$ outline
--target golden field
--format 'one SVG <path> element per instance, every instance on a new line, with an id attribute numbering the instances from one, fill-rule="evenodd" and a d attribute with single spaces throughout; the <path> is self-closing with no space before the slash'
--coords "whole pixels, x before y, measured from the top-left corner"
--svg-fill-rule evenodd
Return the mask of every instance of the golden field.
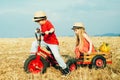
<path id="1" fill-rule="evenodd" d="M 30 53 L 30 50 L 32 42 L 36 39 L 32 38 L 1 38 L 0 41 L 0 80 L 120 80 L 120 37 L 91 37 L 92 41 L 94 45 L 94 46 L 98 48 L 102 43 L 102 42 L 106 42 L 110 44 L 112 55 L 112 62 L 114 62 L 110 65 L 107 65 L 106 68 L 102 69 L 94 70 L 96 69 L 90 69 L 87 67 L 80 67 L 76 70 L 70 73 L 71 74 L 65 77 L 62 76 L 60 71 L 52 67 L 48 68 L 47 69 L 46 73 L 42 74 L 32 74 L 24 72 L 23 66 L 24 64 L 25 59 L 27 59 Z M 58 39 L 60 43 L 60 45 L 59 46 L 61 55 L 66 55 L 70 56 L 75 57 L 74 50 L 75 42 L 75 38 L 73 37 L 59 37 Z M 63 56 L 62 57 L 66 62 L 67 58 L 68 57 Z"/>

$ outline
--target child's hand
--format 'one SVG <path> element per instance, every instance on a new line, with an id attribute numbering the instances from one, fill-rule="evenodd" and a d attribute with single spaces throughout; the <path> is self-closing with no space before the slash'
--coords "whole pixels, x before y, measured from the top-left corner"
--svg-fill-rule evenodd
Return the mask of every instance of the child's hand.
<path id="1" fill-rule="evenodd" d="M 54 28 L 52 28 L 48 31 L 45 31 L 45 34 L 48 35 L 54 32 Z"/>
<path id="2" fill-rule="evenodd" d="M 35 32 L 38 33 L 40 33 L 40 29 L 38 28 L 36 28 Z"/>
<path id="3" fill-rule="evenodd" d="M 49 31 L 45 31 L 45 33 L 47 36 L 50 32 Z"/>
<path id="4" fill-rule="evenodd" d="M 88 51 L 88 54 L 91 54 L 91 51 Z"/>

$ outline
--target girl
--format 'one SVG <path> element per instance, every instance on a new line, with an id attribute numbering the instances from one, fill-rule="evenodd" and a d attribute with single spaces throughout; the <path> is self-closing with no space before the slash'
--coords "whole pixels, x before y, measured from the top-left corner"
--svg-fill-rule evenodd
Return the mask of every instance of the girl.
<path id="1" fill-rule="evenodd" d="M 73 26 L 72 31 L 73 29 L 76 35 L 76 46 L 75 50 L 76 58 L 79 59 L 81 54 L 82 56 L 85 52 L 86 53 L 90 54 L 91 52 L 95 52 L 95 50 L 90 39 L 85 31 L 85 29 L 84 24 L 80 22 L 81 23 L 75 23 Z"/>
<path id="2" fill-rule="evenodd" d="M 63 70 L 63 72 L 62 70 L 63 74 L 65 74 L 65 75 L 69 73 L 69 71 L 64 61 L 59 53 L 58 48 L 59 43 L 57 38 L 55 34 L 55 30 L 54 27 L 51 22 L 47 20 L 47 16 L 46 16 L 45 12 L 41 11 L 39 11 L 35 13 L 33 21 L 38 23 L 40 25 L 40 29 L 42 33 L 46 33 L 45 34 L 43 37 L 43 42 L 41 44 L 49 47 L 51 50 L 56 60 L 60 66 Z M 35 42 L 33 42 L 31 49 L 31 54 L 35 54 L 37 51 L 37 47 L 38 45 L 36 40 Z"/>

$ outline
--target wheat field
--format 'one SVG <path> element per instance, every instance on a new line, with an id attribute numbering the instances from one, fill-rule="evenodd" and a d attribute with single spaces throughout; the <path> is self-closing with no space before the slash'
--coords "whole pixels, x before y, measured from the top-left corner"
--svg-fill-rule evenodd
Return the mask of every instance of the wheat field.
<path id="1" fill-rule="evenodd" d="M 32 38 L 0 38 L 0 80 L 120 80 L 120 37 L 91 37 L 93 43 L 96 48 L 97 48 L 103 43 L 101 42 L 106 42 L 110 44 L 112 55 L 112 64 L 107 65 L 106 68 L 102 69 L 96 69 L 98 70 L 93 69 L 89 69 L 86 65 L 86 67 L 80 67 L 76 70 L 70 73 L 68 76 L 64 77 L 62 76 L 60 71 L 52 67 L 48 68 L 47 69 L 46 73 L 42 74 L 33 74 L 29 73 L 29 74 L 25 72 L 24 71 L 23 67 L 25 59 L 27 59 L 30 53 L 30 50 L 32 42 L 36 39 Z M 59 46 L 61 55 L 67 55 L 73 57 L 75 57 L 74 50 L 75 42 L 75 38 L 73 37 L 58 37 L 59 43 L 60 43 Z M 66 62 L 67 58 L 66 57 L 62 56 L 62 57 Z"/>

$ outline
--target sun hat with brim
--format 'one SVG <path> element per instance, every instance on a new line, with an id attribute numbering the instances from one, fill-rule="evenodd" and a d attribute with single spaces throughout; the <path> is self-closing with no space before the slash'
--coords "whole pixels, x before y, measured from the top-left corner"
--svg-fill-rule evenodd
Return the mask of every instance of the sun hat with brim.
<path id="1" fill-rule="evenodd" d="M 78 22 L 74 24 L 72 30 L 78 29 L 82 28 L 85 29 L 84 24 L 80 22 Z"/>
<path id="2" fill-rule="evenodd" d="M 35 13 L 34 16 L 33 21 L 36 22 L 42 20 L 46 18 L 46 16 L 45 12 L 41 11 L 39 11 Z"/>

